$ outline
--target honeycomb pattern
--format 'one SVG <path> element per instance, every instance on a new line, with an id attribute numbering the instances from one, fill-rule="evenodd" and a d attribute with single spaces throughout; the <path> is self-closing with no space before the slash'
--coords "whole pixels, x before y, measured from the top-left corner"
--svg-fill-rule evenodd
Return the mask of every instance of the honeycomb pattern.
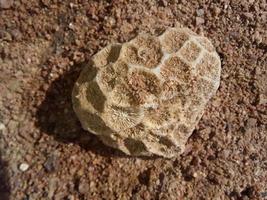
<path id="1" fill-rule="evenodd" d="M 129 155 L 144 156 L 157 155 L 170 158 L 179 155 L 184 151 L 186 143 L 202 115 L 206 104 L 219 88 L 221 65 L 219 57 L 210 41 L 206 38 L 197 34 L 186 28 L 169 28 L 163 34 L 156 36 L 141 34 L 127 43 L 109 45 L 93 56 L 92 61 L 83 70 L 73 89 L 73 107 L 84 129 L 99 136 L 105 144 L 118 149 Z"/>

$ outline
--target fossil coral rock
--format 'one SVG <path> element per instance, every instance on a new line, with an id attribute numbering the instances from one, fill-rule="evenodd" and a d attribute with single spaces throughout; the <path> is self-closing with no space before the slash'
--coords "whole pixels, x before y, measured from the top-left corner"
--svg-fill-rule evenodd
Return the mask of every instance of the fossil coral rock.
<path id="1" fill-rule="evenodd" d="M 186 28 L 169 28 L 162 34 L 158 36 L 153 36 L 146 34 L 139 35 L 129 42 L 121 44 L 111 44 L 93 56 L 92 61 L 83 70 L 73 89 L 73 103 L 74 109 L 84 129 L 98 135 L 105 144 L 121 150 L 130 155 L 158 155 L 166 157 L 172 157 L 183 152 L 188 139 L 202 115 L 206 104 L 215 93 L 219 86 L 221 66 L 219 57 L 210 41 L 206 38 L 198 35 Z"/>

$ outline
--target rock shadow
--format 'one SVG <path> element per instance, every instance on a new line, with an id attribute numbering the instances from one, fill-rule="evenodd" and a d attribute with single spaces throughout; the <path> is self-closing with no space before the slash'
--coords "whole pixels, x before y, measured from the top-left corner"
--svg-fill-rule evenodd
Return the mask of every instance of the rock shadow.
<path id="1" fill-rule="evenodd" d="M 8 163 L 2 159 L 1 154 L 0 152 L 0 199 L 3 200 L 9 200 L 10 198 L 10 194 L 11 190 L 10 186 L 7 168 L 8 168 Z"/>
<path id="2" fill-rule="evenodd" d="M 103 144 L 102 142 L 97 136 L 82 129 L 81 125 L 72 107 L 72 101 L 71 96 L 73 87 L 85 63 L 74 66 L 70 71 L 66 72 L 50 84 L 50 85 L 45 94 L 45 98 L 39 106 L 38 105 L 36 116 L 36 126 L 40 128 L 41 132 L 46 134 L 51 135 L 58 141 L 62 143 L 73 143 L 78 145 L 87 151 L 91 151 L 97 154 L 108 157 L 131 157 L 118 150 L 114 149 Z M 145 159 L 153 159 L 146 157 L 139 157 Z"/>

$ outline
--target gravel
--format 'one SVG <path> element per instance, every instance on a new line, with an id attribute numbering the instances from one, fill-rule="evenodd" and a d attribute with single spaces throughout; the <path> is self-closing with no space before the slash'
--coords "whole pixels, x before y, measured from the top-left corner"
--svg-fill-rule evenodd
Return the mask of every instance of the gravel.
<path id="1" fill-rule="evenodd" d="M 5 183 L 0 186 L 0 192 L 5 199 L 80 199 L 157 199 L 161 200 L 184 199 L 194 200 L 199 199 L 266 199 L 267 185 L 267 172 L 266 168 L 267 152 L 267 138 L 266 87 L 267 67 L 266 2 L 253 0 L 245 1 L 208 1 L 156 1 L 152 0 L 112 1 L 71 1 L 63 1 L 59 3 L 55 1 L 15 1 L 7 7 L 8 1 L 0 0 L 0 28 L 8 38 L 0 40 L 0 121 L 6 128 L 1 130 L 0 139 L 0 179 Z M 128 157 L 121 153 L 104 145 L 94 136 L 83 131 L 72 110 L 71 99 L 71 91 L 84 62 L 106 45 L 113 42 L 123 42 L 131 39 L 139 32 L 160 32 L 164 27 L 181 24 L 211 39 L 220 55 L 222 63 L 221 84 L 219 90 L 208 106 L 197 127 L 186 146 L 186 151 L 182 156 L 169 160 L 158 158 L 153 159 Z M 47 170 L 43 164 L 56 152 L 56 164 L 52 171 Z M 25 162 L 30 166 L 23 174 L 18 168 Z M 15 29 L 20 32 L 19 37 L 11 31 Z M 54 177 L 56 182 L 50 182 Z"/>

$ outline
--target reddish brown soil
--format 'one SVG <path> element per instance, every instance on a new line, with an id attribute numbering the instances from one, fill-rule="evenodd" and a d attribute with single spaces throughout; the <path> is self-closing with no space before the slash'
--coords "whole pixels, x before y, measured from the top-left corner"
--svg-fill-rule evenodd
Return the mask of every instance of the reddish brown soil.
<path id="1" fill-rule="evenodd" d="M 74 0 L 70 1 L 48 0 L 0 0 L 0 159 L 0 199 L 21 200 L 63 199 L 76 200 L 90 199 L 123 200 L 153 199 L 157 200 L 210 199 L 267 199 L 267 50 L 267 9 L 266 0 L 220 0 L 216 1 L 206 0 L 195 1 L 177 0 L 133 0 L 129 1 L 123 0 Z M 212 40 L 222 60 L 222 68 L 221 85 L 217 94 L 209 104 L 203 117 L 187 145 L 187 150 L 183 155 L 171 160 L 159 158 L 140 158 L 128 157 L 121 153 L 105 146 L 94 136 L 83 131 L 73 112 L 71 102 L 71 90 L 84 62 L 88 61 L 91 56 L 107 44 L 115 41 L 122 42 L 129 40 L 141 31 L 154 32 L 179 23 L 203 34 Z M 30 167 L 25 171 L 18 169 L 23 162 Z"/>

